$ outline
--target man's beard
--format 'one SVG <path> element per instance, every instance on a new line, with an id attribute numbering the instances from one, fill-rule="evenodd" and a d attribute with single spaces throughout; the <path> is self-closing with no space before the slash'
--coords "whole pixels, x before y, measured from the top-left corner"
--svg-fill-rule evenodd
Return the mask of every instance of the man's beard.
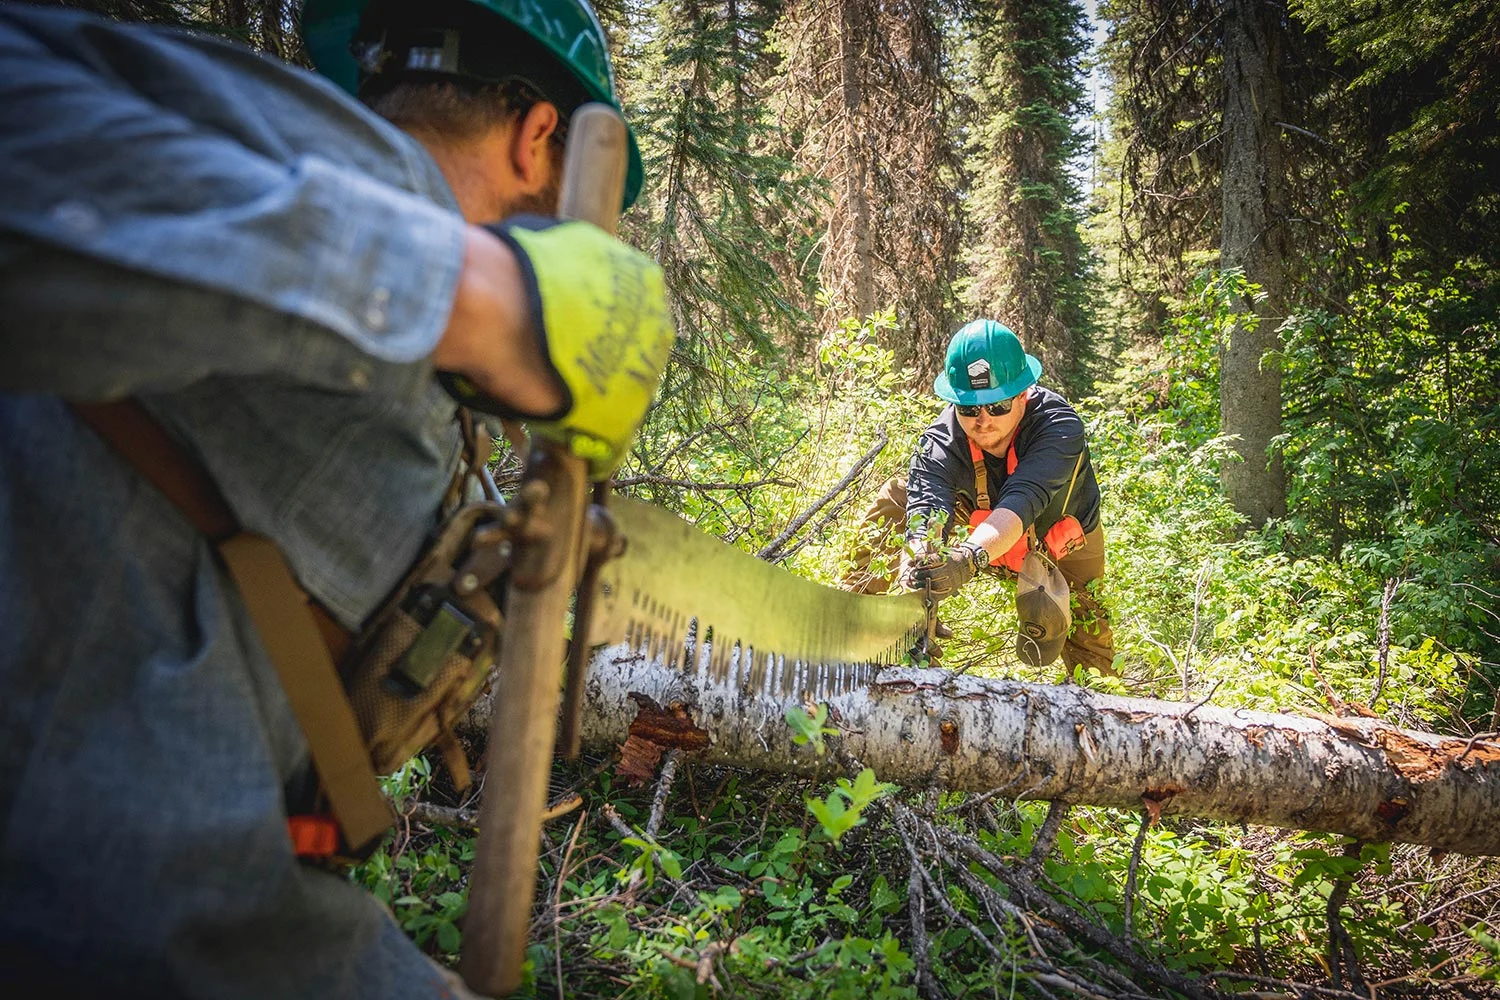
<path id="1" fill-rule="evenodd" d="M 501 219 L 522 214 L 529 214 L 550 217 L 558 215 L 562 174 L 561 163 L 562 157 L 556 154 L 551 156 L 551 170 L 548 184 L 542 191 L 532 194 L 521 194 L 510 200 L 503 206 Z"/>

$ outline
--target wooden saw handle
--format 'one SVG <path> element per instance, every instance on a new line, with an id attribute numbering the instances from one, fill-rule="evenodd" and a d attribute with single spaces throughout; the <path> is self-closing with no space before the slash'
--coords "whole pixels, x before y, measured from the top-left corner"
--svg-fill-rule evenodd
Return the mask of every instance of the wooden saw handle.
<path id="1" fill-rule="evenodd" d="M 541 828 L 554 749 L 564 650 L 564 625 L 584 546 L 588 480 L 586 463 L 552 441 L 534 441 L 523 480 L 545 484 L 545 498 L 528 512 L 504 611 L 505 624 L 487 755 L 479 833 L 465 924 L 461 972 L 471 990 L 498 997 L 520 988 L 535 891 Z M 558 216 L 592 222 L 613 236 L 622 200 L 629 141 L 622 117 L 610 106 L 593 102 L 579 107 L 570 120 Z"/>

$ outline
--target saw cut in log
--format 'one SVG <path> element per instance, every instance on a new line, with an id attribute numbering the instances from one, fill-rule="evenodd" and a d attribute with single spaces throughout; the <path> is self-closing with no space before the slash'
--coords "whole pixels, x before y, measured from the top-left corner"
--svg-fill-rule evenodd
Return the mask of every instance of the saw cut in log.
<path id="1" fill-rule="evenodd" d="M 886 667 L 866 686 L 827 697 L 830 723 L 841 729 L 844 748 L 886 781 L 974 793 L 1003 789 L 1007 797 L 1085 804 L 1346 835 L 1368 841 L 1413 843 L 1474 855 L 1500 855 L 1500 745 L 1399 729 L 1375 719 L 1283 715 L 1106 695 L 1081 688 L 952 675 L 949 671 Z M 727 683 L 705 669 L 676 670 L 624 644 L 596 650 L 586 684 L 582 739 L 594 748 L 624 748 L 624 760 L 647 773 L 661 751 L 678 746 L 711 763 L 808 775 L 832 773 L 832 761 L 795 742 L 784 712 L 794 704 L 775 693 Z"/>

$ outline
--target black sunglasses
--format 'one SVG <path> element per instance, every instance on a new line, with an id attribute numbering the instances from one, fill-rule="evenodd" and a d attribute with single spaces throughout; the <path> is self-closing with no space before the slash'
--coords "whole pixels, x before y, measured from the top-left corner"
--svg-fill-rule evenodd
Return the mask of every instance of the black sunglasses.
<path id="1" fill-rule="evenodd" d="M 977 417 L 982 409 L 993 417 L 1003 416 L 1011 411 L 1014 399 L 1013 398 L 982 405 L 961 405 L 955 404 L 955 408 L 958 414 L 965 417 Z"/>

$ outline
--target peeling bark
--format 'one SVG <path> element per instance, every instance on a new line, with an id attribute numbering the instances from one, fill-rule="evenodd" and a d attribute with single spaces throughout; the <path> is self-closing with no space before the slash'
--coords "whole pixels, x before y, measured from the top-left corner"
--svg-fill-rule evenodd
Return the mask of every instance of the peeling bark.
<path id="1" fill-rule="evenodd" d="M 628 734 L 621 748 L 617 773 L 633 786 L 642 784 L 652 776 L 661 757 L 669 749 L 681 749 L 695 752 L 707 749 L 711 743 L 709 733 L 693 724 L 685 706 L 675 702 L 663 708 L 649 697 L 633 691 L 628 697 L 639 707 L 629 725 Z"/>
<path id="2" fill-rule="evenodd" d="M 1080 688 L 951 675 L 948 671 L 885 668 L 869 687 L 824 698 L 848 752 L 873 768 L 882 780 L 976 792 L 1002 789 L 1007 797 L 1087 804 L 1349 835 L 1363 840 L 1417 843 L 1475 855 L 1500 855 L 1500 746 L 1404 730 L 1371 718 L 1303 717 L 1111 696 Z M 582 738 L 594 747 L 616 748 L 633 739 L 632 757 L 650 742 L 658 752 L 675 746 L 712 763 L 811 775 L 833 773 L 832 761 L 794 743 L 783 713 L 790 705 L 767 693 L 732 687 L 703 671 L 674 671 L 623 645 L 597 651 L 586 684 Z"/>

